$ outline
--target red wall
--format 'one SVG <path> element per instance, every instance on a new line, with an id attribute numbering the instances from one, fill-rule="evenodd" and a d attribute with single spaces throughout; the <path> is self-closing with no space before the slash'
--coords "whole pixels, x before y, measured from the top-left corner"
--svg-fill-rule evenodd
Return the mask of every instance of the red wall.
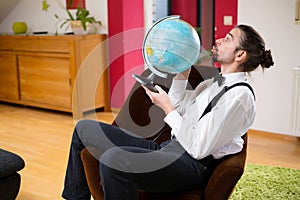
<path id="1" fill-rule="evenodd" d="M 215 0 L 215 39 L 218 39 L 224 37 L 237 23 L 238 2 L 238 1 L 239 0 Z M 224 25 L 224 16 L 232 16 L 232 25 L 228 26 L 229 25 Z"/>
<path id="2" fill-rule="evenodd" d="M 182 19 L 186 21 L 196 28 L 197 24 L 197 0 L 172 0 L 172 4 L 171 9 L 172 7 L 171 13 L 174 15 L 180 15 Z"/>
<path id="3" fill-rule="evenodd" d="M 144 36 L 144 11 L 143 0 L 131 0 L 129 4 L 127 0 L 108 0 L 108 15 L 109 57 L 110 86 L 111 106 L 113 108 L 120 108 L 123 104 L 135 81 L 131 76 L 132 73 L 136 73 L 140 74 L 144 69 L 144 63 L 141 52 L 141 49 Z"/>

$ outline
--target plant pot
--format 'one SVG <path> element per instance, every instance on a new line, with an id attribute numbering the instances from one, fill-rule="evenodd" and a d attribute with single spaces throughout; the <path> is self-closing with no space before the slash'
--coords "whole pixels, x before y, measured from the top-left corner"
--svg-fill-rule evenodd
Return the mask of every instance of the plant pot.
<path id="1" fill-rule="evenodd" d="M 70 22 L 72 30 L 73 31 L 75 35 L 86 35 L 89 31 L 90 27 L 90 23 L 87 22 L 86 25 L 86 30 L 83 29 L 82 24 L 80 20 L 76 20 L 78 21 L 72 21 Z"/>

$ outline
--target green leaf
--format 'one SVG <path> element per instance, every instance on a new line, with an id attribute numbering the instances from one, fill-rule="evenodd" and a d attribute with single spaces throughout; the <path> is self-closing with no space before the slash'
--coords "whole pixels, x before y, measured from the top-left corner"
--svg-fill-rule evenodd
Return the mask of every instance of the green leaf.
<path id="1" fill-rule="evenodd" d="M 68 8 L 70 8 L 73 4 L 73 0 L 69 0 L 67 7 Z"/>
<path id="2" fill-rule="evenodd" d="M 46 0 L 43 0 L 42 3 L 42 11 L 47 11 L 47 9 L 48 9 L 50 5 L 48 4 Z"/>
<path id="3" fill-rule="evenodd" d="M 68 15 L 70 19 L 71 20 L 75 20 L 70 11 L 68 10 L 66 10 Z"/>
<path id="4" fill-rule="evenodd" d="M 86 20 L 82 20 L 81 23 L 82 21 L 82 26 L 85 31 L 86 31 L 87 27 L 86 26 Z"/>
<path id="5" fill-rule="evenodd" d="M 65 24 L 69 22 L 71 20 L 67 20 L 63 22 L 60 26 L 61 29 Z"/>

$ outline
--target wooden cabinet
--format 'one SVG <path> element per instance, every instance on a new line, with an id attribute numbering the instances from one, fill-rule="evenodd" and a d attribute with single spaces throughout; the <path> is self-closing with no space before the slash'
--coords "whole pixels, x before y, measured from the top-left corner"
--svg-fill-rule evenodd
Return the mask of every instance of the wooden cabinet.
<path id="1" fill-rule="evenodd" d="M 107 111 L 109 108 L 109 97 L 107 61 L 107 54 L 106 35 L 102 34 L 92 34 L 90 35 L 47 36 L 0 36 L 0 100 L 3 101 L 39 107 L 69 112 L 73 112 L 75 118 L 80 118 L 84 112 L 102 107 Z"/>

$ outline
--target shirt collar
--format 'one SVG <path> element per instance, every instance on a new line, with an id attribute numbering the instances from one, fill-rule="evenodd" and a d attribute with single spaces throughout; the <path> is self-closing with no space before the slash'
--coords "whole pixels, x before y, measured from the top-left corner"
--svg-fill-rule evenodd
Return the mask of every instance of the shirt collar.
<path id="1" fill-rule="evenodd" d="M 222 76 L 223 76 L 225 80 L 224 79 L 224 84 L 225 84 L 238 81 L 247 81 L 247 77 L 246 72 L 234 72 L 236 73 L 222 74 Z"/>

